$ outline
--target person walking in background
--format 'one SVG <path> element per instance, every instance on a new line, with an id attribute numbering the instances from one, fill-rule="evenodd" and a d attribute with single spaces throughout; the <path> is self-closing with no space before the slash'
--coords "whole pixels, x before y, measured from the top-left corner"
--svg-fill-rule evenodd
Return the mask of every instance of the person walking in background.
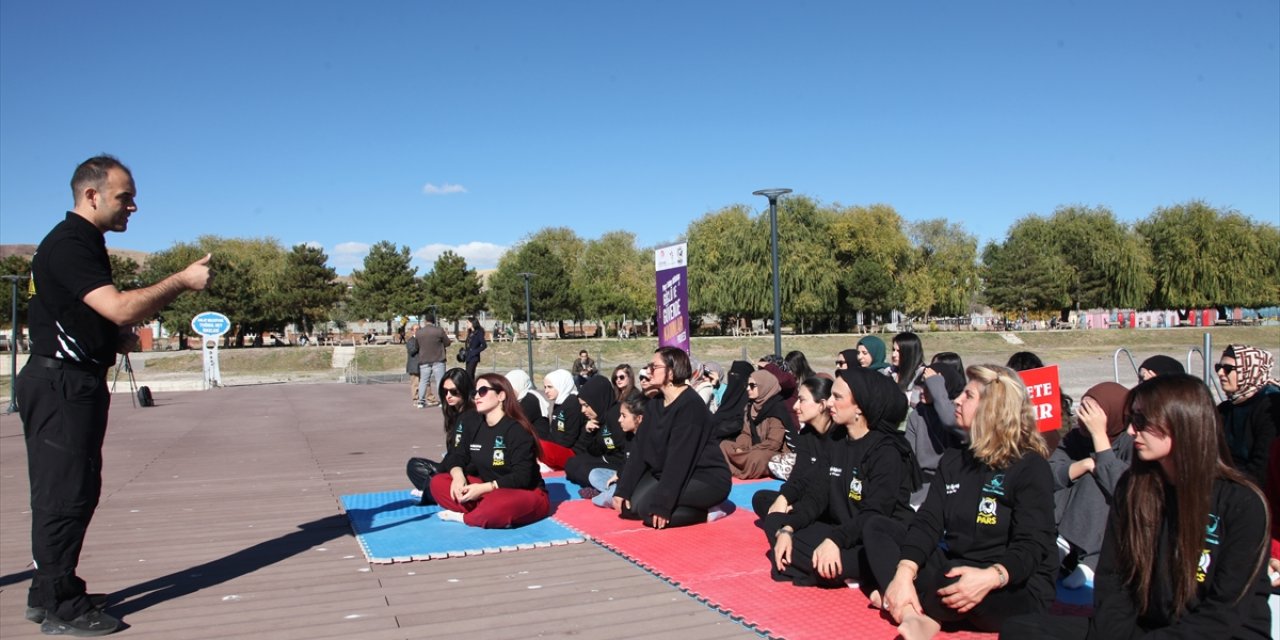
<path id="1" fill-rule="evenodd" d="M 412 402 L 415 407 L 420 403 L 419 395 L 420 369 L 417 358 L 419 350 L 416 335 L 418 325 L 415 324 L 410 327 L 405 342 L 407 357 L 406 368 L 406 372 L 409 376 L 412 395 Z"/>
<path id="2" fill-rule="evenodd" d="M 469 317 L 470 328 L 467 339 L 465 364 L 468 376 L 474 379 L 476 368 L 480 360 L 480 354 L 487 348 L 486 333 L 484 329 L 475 317 Z"/>
<path id="3" fill-rule="evenodd" d="M 137 336 L 124 328 L 148 320 L 184 292 L 205 290 L 212 276 L 209 254 L 150 287 L 121 292 L 114 285 L 104 236 L 107 231 L 124 232 L 136 207 L 136 188 L 131 171 L 113 156 L 100 155 L 79 164 L 72 177 L 73 209 L 40 243 L 32 260 L 29 309 L 30 357 L 14 383 L 26 446 L 31 499 L 33 577 L 27 600 L 26 619 L 41 624 L 41 633 L 52 635 L 95 636 L 113 633 L 121 623 L 102 610 L 106 596 L 87 593 L 86 584 L 76 573 L 85 536 L 101 495 L 103 454 L 110 399 L 105 373 L 116 361 L 116 354 L 136 350 Z"/>
<path id="4" fill-rule="evenodd" d="M 420 380 L 419 389 L 418 408 L 439 406 L 440 400 L 430 395 L 439 385 L 444 375 L 447 350 L 452 341 L 445 331 L 435 324 L 436 320 L 433 315 L 426 315 L 422 326 L 415 335 L 418 343 L 418 359 Z"/>

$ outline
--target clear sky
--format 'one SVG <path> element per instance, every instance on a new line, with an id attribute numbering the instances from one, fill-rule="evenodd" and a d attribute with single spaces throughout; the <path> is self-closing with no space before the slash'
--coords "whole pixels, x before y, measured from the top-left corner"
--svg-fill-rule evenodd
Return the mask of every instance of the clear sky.
<path id="1" fill-rule="evenodd" d="M 1273 0 L 1223 1 L 662 2 L 195 1 L 139 0 L 129 2 L 6 0 L 0 3 L 0 243 L 37 243 L 70 205 L 69 178 L 76 163 L 98 152 L 113 152 L 135 170 L 140 207 L 126 234 L 109 236 L 109 246 L 153 252 L 204 234 L 276 237 L 286 246 L 306 241 L 322 245 L 341 274 L 358 265 L 368 245 L 383 239 L 411 247 L 422 273 L 444 248 L 454 248 L 478 268 L 492 267 L 503 249 L 543 226 L 569 226 L 586 238 L 625 228 L 647 247 L 674 239 L 704 213 L 739 202 L 764 210 L 753 190 L 786 186 L 828 204 L 891 204 L 908 220 L 948 217 L 985 241 L 1001 239 L 1013 220 L 1065 204 L 1108 205 L 1124 221 L 1140 220 L 1155 208 L 1198 198 L 1275 224 L 1280 218 L 1280 4 Z"/>

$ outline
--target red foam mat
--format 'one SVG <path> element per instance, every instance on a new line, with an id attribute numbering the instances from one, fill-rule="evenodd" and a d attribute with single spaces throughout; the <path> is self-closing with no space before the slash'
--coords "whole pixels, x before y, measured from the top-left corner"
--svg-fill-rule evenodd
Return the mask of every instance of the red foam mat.
<path id="1" fill-rule="evenodd" d="M 637 522 L 619 519 L 613 510 L 598 508 L 586 501 L 573 501 L 560 504 L 554 518 L 735 619 L 767 636 L 795 640 L 841 637 L 896 639 L 896 628 L 869 605 L 865 596 L 857 589 L 823 589 L 776 582 L 770 578 L 765 535 L 754 523 L 755 515 L 748 509 L 739 509 L 729 516 L 710 524 L 656 531 L 644 527 Z M 994 638 L 994 634 L 956 632 L 939 634 L 939 638 Z"/>

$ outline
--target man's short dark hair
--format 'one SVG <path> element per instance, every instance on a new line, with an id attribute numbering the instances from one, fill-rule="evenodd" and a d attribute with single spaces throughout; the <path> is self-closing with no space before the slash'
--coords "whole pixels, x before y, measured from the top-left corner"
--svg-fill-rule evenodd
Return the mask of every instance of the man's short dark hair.
<path id="1" fill-rule="evenodd" d="M 81 192 L 86 188 L 100 186 L 106 179 L 110 169 L 119 169 L 132 176 L 131 170 L 115 157 L 107 154 L 102 154 L 90 158 L 79 164 L 73 174 L 70 185 L 73 192 L 73 200 L 78 201 Z"/>

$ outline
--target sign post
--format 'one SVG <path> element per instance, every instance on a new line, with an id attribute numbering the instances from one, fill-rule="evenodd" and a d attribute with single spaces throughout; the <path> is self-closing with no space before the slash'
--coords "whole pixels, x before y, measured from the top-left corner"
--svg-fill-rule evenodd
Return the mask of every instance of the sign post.
<path id="1" fill-rule="evenodd" d="M 655 260 L 659 338 L 659 347 L 675 346 L 688 353 L 690 349 L 690 328 L 688 304 L 687 265 L 687 242 L 655 249 Z"/>
<path id="2" fill-rule="evenodd" d="M 218 312 L 207 311 L 194 316 L 190 324 L 194 331 L 201 336 L 202 343 L 203 379 L 203 389 L 221 386 L 220 368 L 218 358 L 218 339 L 230 330 L 231 324 L 226 316 Z"/>

